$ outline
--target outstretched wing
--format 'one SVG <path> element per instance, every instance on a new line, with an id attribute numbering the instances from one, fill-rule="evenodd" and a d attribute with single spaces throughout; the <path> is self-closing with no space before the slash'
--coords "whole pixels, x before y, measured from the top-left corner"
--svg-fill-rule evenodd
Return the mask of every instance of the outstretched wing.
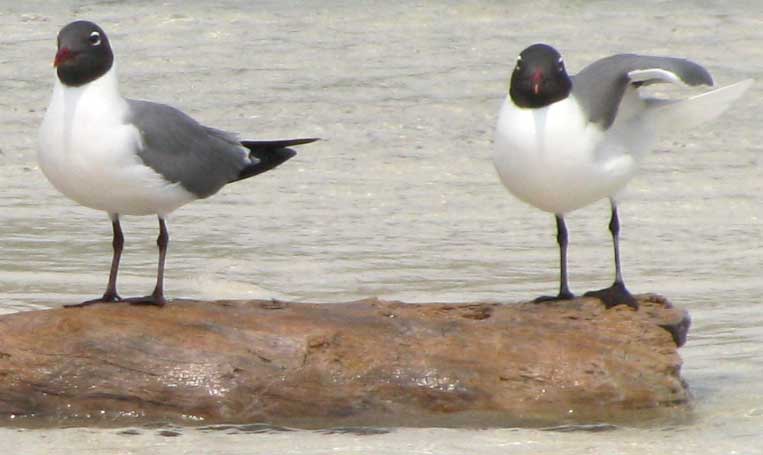
<path id="1" fill-rule="evenodd" d="M 243 169 L 251 164 L 248 150 L 242 146 L 237 136 L 227 132 L 203 126 L 193 119 L 175 108 L 166 105 L 140 100 L 128 100 L 129 112 L 127 120 L 139 130 L 141 140 L 137 153 L 143 162 L 171 182 L 178 182 L 186 189 L 201 198 L 212 195 L 227 183 L 236 180 Z"/>
<path id="2" fill-rule="evenodd" d="M 638 86 L 661 82 L 669 82 L 691 86 L 702 85 L 713 85 L 712 77 L 705 68 L 688 60 L 670 57 L 656 57 L 631 54 L 618 54 L 595 61 L 572 77 L 574 94 L 578 102 L 586 113 L 589 121 L 600 124 L 604 129 L 609 128 L 614 121 L 624 93 L 629 85 Z"/>

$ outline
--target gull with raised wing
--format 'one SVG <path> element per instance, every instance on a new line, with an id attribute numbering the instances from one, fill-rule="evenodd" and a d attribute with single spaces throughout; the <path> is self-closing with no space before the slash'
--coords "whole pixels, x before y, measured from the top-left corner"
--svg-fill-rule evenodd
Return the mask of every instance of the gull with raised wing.
<path id="1" fill-rule="evenodd" d="M 493 161 L 504 186 L 520 200 L 555 215 L 560 256 L 560 284 L 558 296 L 540 297 L 535 301 L 575 298 L 567 282 L 567 250 L 568 238 L 564 215 L 604 198 L 609 198 L 611 205 L 610 229 L 614 246 L 615 278 L 611 287 L 584 294 L 600 298 L 607 308 L 622 304 L 637 308 L 637 303 L 626 287 L 622 276 L 619 247 L 619 221 L 616 196 L 637 172 L 639 162 L 658 135 L 709 121 L 723 112 L 751 86 L 752 79 L 679 100 L 649 98 L 640 93 L 640 88 L 648 84 L 667 82 L 685 86 L 714 85 L 711 76 L 703 66 L 681 58 L 618 54 L 595 61 L 575 75 L 568 75 L 562 56 L 552 46 L 535 44 L 521 51 L 511 76 L 509 93 L 501 107 L 496 128 Z"/>

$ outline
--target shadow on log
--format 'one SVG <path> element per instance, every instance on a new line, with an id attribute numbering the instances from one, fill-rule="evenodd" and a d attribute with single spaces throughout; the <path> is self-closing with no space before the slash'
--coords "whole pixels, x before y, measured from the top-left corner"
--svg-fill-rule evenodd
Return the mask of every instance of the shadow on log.
<path id="1" fill-rule="evenodd" d="M 689 326 L 687 313 L 654 296 L 641 296 L 639 312 L 620 306 L 606 311 L 596 298 L 538 304 L 411 304 L 373 299 L 337 304 L 314 304 L 267 301 L 175 301 L 163 308 L 110 304 L 20 313 L 0 317 L 0 416 L 23 425 L 137 425 L 161 420 L 185 424 L 246 423 L 259 422 L 305 428 L 327 428 L 341 426 L 536 426 L 599 422 L 622 423 L 686 413 L 689 393 L 680 375 L 681 362 L 676 346 L 683 343 Z"/>

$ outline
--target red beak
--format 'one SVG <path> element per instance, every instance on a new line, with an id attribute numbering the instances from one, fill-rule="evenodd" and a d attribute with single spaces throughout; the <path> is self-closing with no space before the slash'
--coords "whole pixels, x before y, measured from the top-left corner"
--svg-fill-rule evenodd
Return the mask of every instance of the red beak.
<path id="1" fill-rule="evenodd" d="M 541 70 L 537 69 L 533 74 L 531 77 L 533 92 L 536 95 L 538 95 L 540 91 L 540 86 L 543 81 L 543 74 Z"/>
<path id="2" fill-rule="evenodd" d="M 56 67 L 76 56 L 76 53 L 71 51 L 69 48 L 64 47 L 58 50 L 55 57 L 54 61 L 53 66 Z"/>

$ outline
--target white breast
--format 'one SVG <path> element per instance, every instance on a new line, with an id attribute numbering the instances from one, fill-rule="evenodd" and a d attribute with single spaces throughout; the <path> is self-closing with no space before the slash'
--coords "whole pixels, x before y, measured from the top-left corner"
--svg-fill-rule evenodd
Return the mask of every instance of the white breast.
<path id="1" fill-rule="evenodd" d="M 125 123 L 127 103 L 118 93 L 115 70 L 113 66 L 104 76 L 81 87 L 65 87 L 56 79 L 54 91 L 40 130 L 38 157 L 41 168 L 54 187 L 68 197 L 85 206 L 115 214 L 138 215 L 158 214 L 163 216 L 196 197 L 177 184 L 169 183 L 142 162 L 136 153 L 140 144 L 140 135 L 133 126 Z"/>
<path id="2" fill-rule="evenodd" d="M 572 96 L 544 108 L 532 109 L 518 108 L 508 96 L 502 106 L 496 128 L 493 160 L 502 182 L 510 192 L 523 201 L 548 212 L 562 214 L 582 207 L 615 193 L 625 185 L 635 172 L 636 162 L 629 149 L 628 144 L 621 141 L 619 135 L 612 135 L 587 121 L 576 100 Z"/>

